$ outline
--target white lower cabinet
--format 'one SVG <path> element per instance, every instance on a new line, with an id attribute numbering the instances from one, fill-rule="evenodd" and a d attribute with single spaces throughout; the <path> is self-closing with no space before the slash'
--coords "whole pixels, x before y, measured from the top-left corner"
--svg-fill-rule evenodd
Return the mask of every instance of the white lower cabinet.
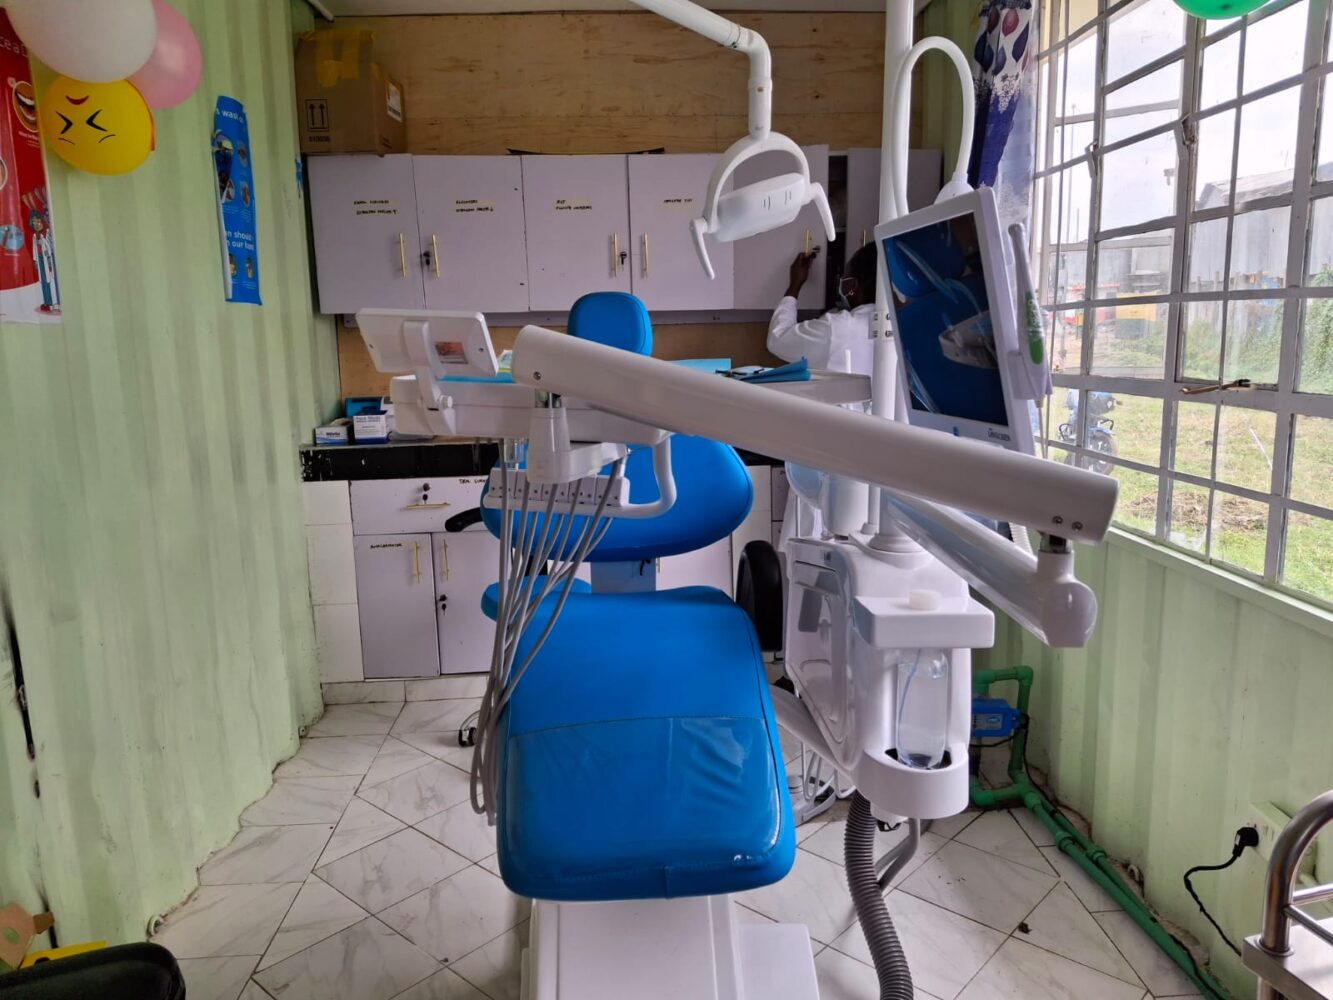
<path id="1" fill-rule="evenodd" d="M 350 511 L 354 550 L 356 604 L 337 605 L 352 618 L 339 631 L 325 630 L 340 642 L 354 645 L 359 624 L 359 657 L 325 649 L 320 658 L 341 661 L 325 680 L 354 680 L 346 675 L 359 660 L 365 679 L 430 676 L 484 672 L 489 666 L 495 624 L 480 609 L 483 592 L 496 578 L 500 543 L 478 523 L 459 533 L 432 530 L 479 498 L 479 478 L 365 481 L 352 484 Z M 734 595 L 735 564 L 746 541 L 767 536 L 770 518 L 781 517 L 772 504 L 767 467 L 750 470 L 756 481 L 756 506 L 736 534 L 695 552 L 660 559 L 657 568 L 657 589 L 704 585 Z M 586 564 L 578 575 L 590 578 Z"/>
<path id="2" fill-rule="evenodd" d="M 499 541 L 480 525 L 466 531 L 432 536 L 435 564 L 438 642 L 441 672 L 446 674 L 482 672 L 489 669 L 495 623 L 482 612 L 481 601 L 485 589 L 496 580 L 498 571 Z"/>
<path id="3" fill-rule="evenodd" d="M 355 536 L 355 562 L 364 676 L 368 678 L 436 676 L 440 673 L 439 643 L 435 622 L 436 598 L 431 548 L 432 536 L 421 534 Z"/>

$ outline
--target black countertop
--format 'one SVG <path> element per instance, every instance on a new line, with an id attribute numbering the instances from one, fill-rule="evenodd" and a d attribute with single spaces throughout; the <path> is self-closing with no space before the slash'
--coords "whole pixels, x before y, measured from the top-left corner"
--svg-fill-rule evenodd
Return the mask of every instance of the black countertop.
<path id="1" fill-rule="evenodd" d="M 500 446 L 493 442 L 400 442 L 387 444 L 318 446 L 306 445 L 299 448 L 303 481 L 331 481 L 474 476 L 486 474 L 498 459 Z M 745 465 L 764 466 L 782 465 L 780 460 L 746 451 L 739 451 Z"/>

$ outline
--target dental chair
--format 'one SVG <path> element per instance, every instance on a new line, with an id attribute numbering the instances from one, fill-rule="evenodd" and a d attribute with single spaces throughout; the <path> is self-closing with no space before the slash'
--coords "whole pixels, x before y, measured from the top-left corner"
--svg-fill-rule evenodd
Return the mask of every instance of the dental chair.
<path id="1" fill-rule="evenodd" d="M 592 570 L 592 588 L 576 580 L 552 630 L 518 686 L 499 723 L 499 768 L 495 806 L 500 874 L 511 891 L 535 900 L 529 945 L 523 961 L 523 1000 L 817 999 L 808 932 L 801 926 L 737 924 L 728 894 L 776 883 L 788 873 L 795 859 L 794 826 L 779 735 L 756 629 L 745 611 L 719 590 L 700 586 L 655 591 L 655 560 L 704 547 L 733 533 L 753 502 L 751 480 L 734 448 L 699 437 L 675 436 L 670 454 L 677 501 L 662 515 L 647 520 L 615 519 L 586 559 Z M 652 330 L 643 303 L 625 293 L 596 293 L 580 299 L 571 312 L 569 334 L 641 354 L 651 354 Z M 632 504 L 657 500 L 651 448 L 632 447 L 625 466 Z M 518 644 L 520 659 L 549 622 L 559 595 L 550 595 Z M 484 522 L 498 538 L 503 524 L 500 511 L 483 507 Z M 494 584 L 483 604 L 493 616 L 499 599 Z"/>

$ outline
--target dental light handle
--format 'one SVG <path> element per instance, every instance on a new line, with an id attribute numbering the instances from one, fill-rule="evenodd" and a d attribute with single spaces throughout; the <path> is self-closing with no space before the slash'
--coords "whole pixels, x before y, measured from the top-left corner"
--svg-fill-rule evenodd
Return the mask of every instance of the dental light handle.
<path id="1" fill-rule="evenodd" d="M 707 229 L 707 221 L 703 218 L 697 218 L 689 222 L 694 246 L 704 272 L 709 280 L 714 280 L 716 276 L 708 252 L 705 240 Z"/>
<path id="2" fill-rule="evenodd" d="M 750 137 L 763 139 L 771 130 L 772 90 L 772 64 L 770 51 L 764 39 L 756 32 L 733 22 L 688 0 L 632 0 L 639 6 L 726 47 L 745 53 L 751 62 L 748 91 L 748 119 Z"/>

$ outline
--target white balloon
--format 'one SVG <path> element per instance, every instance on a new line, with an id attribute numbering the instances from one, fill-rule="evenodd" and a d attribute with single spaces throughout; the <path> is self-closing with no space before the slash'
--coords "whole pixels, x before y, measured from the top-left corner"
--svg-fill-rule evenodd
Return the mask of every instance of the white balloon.
<path id="1" fill-rule="evenodd" d="M 16 32 L 35 57 L 63 75 L 87 82 L 110 82 L 125 79 L 143 67 L 153 53 L 156 40 L 156 19 L 152 0 L 9 0 L 5 8 Z"/>

